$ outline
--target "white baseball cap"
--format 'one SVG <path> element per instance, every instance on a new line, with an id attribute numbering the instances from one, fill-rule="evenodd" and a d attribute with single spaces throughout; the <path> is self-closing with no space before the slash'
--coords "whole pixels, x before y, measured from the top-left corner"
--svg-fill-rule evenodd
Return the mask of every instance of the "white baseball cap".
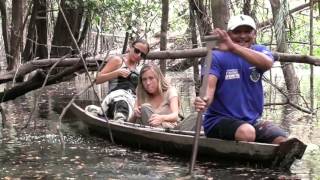
<path id="1" fill-rule="evenodd" d="M 256 26 L 255 22 L 250 16 L 241 14 L 236 16 L 231 17 L 228 23 L 227 28 L 228 32 L 230 29 L 231 31 L 240 26 L 246 25 L 251 27 L 255 30 L 256 30 Z"/>

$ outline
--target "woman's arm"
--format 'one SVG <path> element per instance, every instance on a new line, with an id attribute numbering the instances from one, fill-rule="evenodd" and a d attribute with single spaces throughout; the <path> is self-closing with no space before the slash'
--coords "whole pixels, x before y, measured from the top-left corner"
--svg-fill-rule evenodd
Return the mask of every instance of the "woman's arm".
<path id="1" fill-rule="evenodd" d="M 161 115 L 162 117 L 162 122 L 177 122 L 178 118 L 179 111 L 179 107 L 178 96 L 177 96 L 170 98 L 170 105 L 171 113 L 166 115 Z"/>
<path id="2" fill-rule="evenodd" d="M 178 118 L 179 110 L 179 106 L 177 90 L 173 87 L 172 87 L 168 89 L 169 93 L 169 104 L 170 112 L 172 113 L 166 114 L 152 114 L 152 115 L 149 120 L 149 124 L 152 126 L 157 126 L 162 125 L 160 124 L 164 122 L 168 122 L 172 123 L 177 122 Z"/>
<path id="3" fill-rule="evenodd" d="M 100 84 L 105 82 L 116 78 L 120 76 L 125 77 L 127 77 L 128 76 L 130 72 L 128 69 L 120 68 L 122 64 L 122 60 L 121 57 L 117 56 L 111 56 L 107 61 L 107 63 L 103 68 L 97 75 L 96 80 L 96 84 Z"/>
<path id="4" fill-rule="evenodd" d="M 138 97 L 135 102 L 134 108 L 134 112 L 132 116 L 130 117 L 129 118 L 129 122 L 135 123 L 137 120 L 137 119 L 141 117 L 141 107 L 139 103 L 138 102 Z"/>

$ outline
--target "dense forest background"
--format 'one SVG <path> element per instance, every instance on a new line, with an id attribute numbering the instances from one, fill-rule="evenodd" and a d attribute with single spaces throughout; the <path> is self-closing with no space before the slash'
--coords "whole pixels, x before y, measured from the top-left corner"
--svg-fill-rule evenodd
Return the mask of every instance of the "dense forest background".
<path id="1" fill-rule="evenodd" d="M 255 19 L 259 28 L 257 42 L 269 46 L 273 52 L 277 61 L 271 71 L 265 74 L 264 80 L 266 87 L 266 109 L 273 110 L 283 106 L 283 117 L 289 119 L 297 117 L 297 113 L 313 116 L 318 113 L 320 102 L 320 78 L 315 66 L 320 66 L 320 24 L 319 17 L 320 5 L 319 0 L 225 0 L 182 0 L 176 1 L 160 0 L 84 0 L 0 0 L 1 22 L 2 32 L 0 50 L 3 55 L 0 60 L 1 68 L 0 83 L 6 84 L 0 93 L 1 102 L 6 102 L 33 90 L 49 85 L 69 80 L 82 73 L 88 74 L 88 71 L 97 71 L 107 55 L 125 53 L 130 41 L 139 38 L 146 39 L 151 45 L 151 51 L 146 59 L 157 61 L 163 72 L 171 71 L 182 72 L 192 68 L 195 91 L 199 88 L 199 64 L 206 54 L 206 50 L 202 45 L 202 38 L 216 27 L 225 29 L 230 16 L 241 13 L 250 15 Z"/>

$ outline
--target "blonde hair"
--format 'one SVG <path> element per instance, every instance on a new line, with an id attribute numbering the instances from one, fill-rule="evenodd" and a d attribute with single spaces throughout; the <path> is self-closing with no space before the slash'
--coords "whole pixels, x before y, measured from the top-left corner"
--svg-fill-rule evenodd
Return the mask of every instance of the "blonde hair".
<path id="1" fill-rule="evenodd" d="M 158 81 L 158 92 L 162 95 L 168 90 L 170 85 L 169 83 L 162 73 L 159 67 L 153 63 L 144 64 L 140 71 L 139 79 L 137 89 L 137 94 L 138 98 L 142 101 L 140 101 L 141 104 L 147 102 L 150 96 L 143 86 L 142 80 L 142 76 L 146 71 L 151 70 L 155 73 L 157 81 Z"/>

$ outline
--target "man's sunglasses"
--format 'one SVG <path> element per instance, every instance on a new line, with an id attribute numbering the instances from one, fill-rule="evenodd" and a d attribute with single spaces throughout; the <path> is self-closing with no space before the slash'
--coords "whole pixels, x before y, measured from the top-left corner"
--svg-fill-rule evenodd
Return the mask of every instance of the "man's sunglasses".
<path id="1" fill-rule="evenodd" d="M 140 57 L 144 59 L 146 59 L 146 54 L 139 50 L 138 48 L 134 47 L 133 46 L 134 50 L 134 53 L 139 54 L 140 54 Z"/>

